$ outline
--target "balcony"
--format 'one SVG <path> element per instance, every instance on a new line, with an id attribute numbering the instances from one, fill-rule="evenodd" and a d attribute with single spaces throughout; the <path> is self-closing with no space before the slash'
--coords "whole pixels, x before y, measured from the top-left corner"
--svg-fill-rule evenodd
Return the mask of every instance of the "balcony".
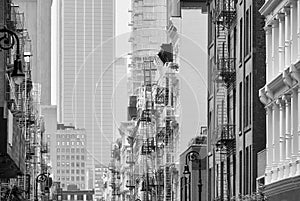
<path id="1" fill-rule="evenodd" d="M 228 124 L 224 124 L 224 125 L 219 126 L 216 131 L 215 136 L 216 134 L 216 145 L 217 147 L 221 147 L 224 146 L 229 147 L 233 145 L 232 142 L 236 141 L 235 140 L 235 126 L 233 125 Z"/>
<path id="2" fill-rule="evenodd" d="M 144 155 L 149 154 L 155 151 L 156 148 L 155 143 L 154 137 L 150 137 L 152 138 L 149 138 L 143 141 L 143 144 L 141 150 L 141 154 Z"/>
<path id="3" fill-rule="evenodd" d="M 236 18 L 235 0 L 217 0 L 216 5 L 216 14 L 215 12 L 216 20 L 217 24 L 221 25 L 227 28 L 231 28 L 230 27 L 234 22 Z"/>
<path id="4" fill-rule="evenodd" d="M 235 64 L 235 58 L 219 58 L 217 64 L 217 66 L 218 74 L 225 83 L 229 85 L 230 84 L 234 82 L 236 77 Z"/>

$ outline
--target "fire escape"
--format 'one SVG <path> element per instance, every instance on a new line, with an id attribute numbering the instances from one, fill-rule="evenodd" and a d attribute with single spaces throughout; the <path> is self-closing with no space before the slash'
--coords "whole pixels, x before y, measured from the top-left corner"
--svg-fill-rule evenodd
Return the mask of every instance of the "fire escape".
<path id="1" fill-rule="evenodd" d="M 231 199 L 231 197 L 235 195 L 235 189 L 234 185 L 235 179 L 235 118 L 234 110 L 235 106 L 235 81 L 236 77 L 235 66 L 235 55 L 231 48 L 232 47 L 231 40 L 231 36 L 232 28 L 236 20 L 236 12 L 235 8 L 236 2 L 235 0 L 216 0 L 216 6 L 214 16 L 214 20 L 216 27 L 216 65 L 215 90 L 216 117 L 217 121 L 215 126 L 214 143 L 216 148 L 215 154 L 216 162 L 215 160 L 216 187 L 215 200 L 226 201 Z"/>

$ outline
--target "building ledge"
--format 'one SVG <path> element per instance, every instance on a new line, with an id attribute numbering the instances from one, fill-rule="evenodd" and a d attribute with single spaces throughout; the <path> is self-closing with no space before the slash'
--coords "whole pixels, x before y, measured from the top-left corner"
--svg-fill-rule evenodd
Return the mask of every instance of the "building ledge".
<path id="1" fill-rule="evenodd" d="M 294 190 L 299 189 L 300 183 L 300 175 L 297 175 L 297 176 L 280 180 L 273 183 L 269 184 L 265 186 L 265 194 L 267 197 L 276 195 L 280 195 L 280 194 Z"/>
<path id="2" fill-rule="evenodd" d="M 259 10 L 260 13 L 265 16 L 269 15 L 276 7 L 277 6 L 283 1 L 281 0 L 269 0 L 265 2 L 265 3 Z"/>

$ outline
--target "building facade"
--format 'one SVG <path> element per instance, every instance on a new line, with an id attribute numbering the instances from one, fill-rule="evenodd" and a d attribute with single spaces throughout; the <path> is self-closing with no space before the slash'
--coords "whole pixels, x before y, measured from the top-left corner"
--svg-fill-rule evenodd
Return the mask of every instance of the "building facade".
<path id="1" fill-rule="evenodd" d="M 32 55 L 31 61 L 32 77 L 33 82 L 41 84 L 41 94 L 42 92 L 41 101 L 41 105 L 51 105 L 51 9 L 52 1 L 50 0 L 40 1 L 36 0 L 28 1 L 14 0 L 14 3 L 19 6 L 19 10 L 23 13 L 23 18 L 25 18 L 24 24 L 27 30 L 30 34 L 29 40 L 31 40 L 31 45 L 30 49 L 24 50 Z"/>
<path id="2" fill-rule="evenodd" d="M 69 185 L 76 185 L 78 189 L 84 190 L 88 188 L 86 179 L 87 169 L 87 135 L 85 129 L 77 129 L 73 126 L 66 126 L 62 124 L 57 124 L 57 130 L 54 135 L 47 136 L 48 144 L 50 140 L 50 154 L 52 166 L 52 171 L 54 180 L 60 182 L 62 190 L 66 190 Z"/>
<path id="3" fill-rule="evenodd" d="M 113 114 L 111 110 L 112 97 L 114 85 L 114 55 L 115 15 L 115 1 L 110 0 L 98 1 L 89 0 L 85 1 L 75 0 L 64 0 L 62 1 L 57 1 L 58 21 L 58 35 L 59 45 L 57 53 L 58 62 L 57 66 L 58 84 L 58 120 L 60 123 L 71 124 L 81 128 L 85 128 L 87 132 L 88 162 L 89 167 L 92 171 L 96 164 L 103 164 L 107 165 L 109 161 L 109 157 L 106 153 L 110 150 L 110 145 L 113 140 L 114 127 L 113 118 Z"/>
<path id="4" fill-rule="evenodd" d="M 299 93 L 299 64 L 300 58 L 299 54 L 300 42 L 299 38 L 300 28 L 300 1 L 278 1 L 278 2 L 267 0 L 259 11 L 266 17 L 265 25 L 266 47 L 266 77 L 267 81 L 265 86 L 260 89 L 259 94 L 262 102 L 265 106 L 266 112 L 266 124 L 267 130 L 266 134 L 267 138 L 265 175 L 262 179 L 262 184 L 265 184 L 264 192 L 266 197 L 271 200 L 299 200 L 299 166 L 299 106 L 300 102 Z"/>
<path id="5" fill-rule="evenodd" d="M 257 176 L 257 154 L 265 148 L 265 123 L 263 105 L 259 102 L 258 91 L 265 83 L 265 39 L 263 27 L 264 19 L 258 11 L 265 1 L 252 1 L 230 0 L 224 1 L 217 0 L 213 1 L 209 1 L 208 34 L 208 57 L 209 61 L 208 66 L 208 196 L 207 200 L 218 200 L 243 199 L 248 197 L 255 196 L 257 188 L 256 182 Z"/>
<path id="6" fill-rule="evenodd" d="M 168 20 L 167 19 L 167 0 L 156 1 L 148 0 L 138 1 L 132 0 L 131 20 L 132 20 L 129 24 L 132 28 L 131 37 L 130 35 L 129 41 L 131 44 L 131 63 L 129 66 L 130 73 L 129 84 L 129 95 L 137 95 L 138 91 L 138 87 L 142 85 L 144 81 L 144 71 L 143 73 L 144 65 L 144 61 L 148 60 L 148 57 L 156 55 L 160 49 L 160 45 L 167 42 L 167 36 L 166 29 Z"/>

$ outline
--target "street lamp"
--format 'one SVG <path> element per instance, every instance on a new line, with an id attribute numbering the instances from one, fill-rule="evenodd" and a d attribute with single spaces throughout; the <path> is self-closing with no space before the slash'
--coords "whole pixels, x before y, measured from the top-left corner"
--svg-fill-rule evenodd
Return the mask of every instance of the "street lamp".
<path id="1" fill-rule="evenodd" d="M 38 175 L 35 180 L 35 200 L 33 201 L 38 201 L 38 183 L 46 183 L 44 182 L 48 181 L 49 178 L 47 174 L 46 173 L 42 173 Z"/>
<path id="2" fill-rule="evenodd" d="M 14 64 L 13 71 L 11 75 L 11 76 L 16 84 L 20 85 L 23 81 L 25 79 L 25 75 L 22 69 L 22 64 L 20 50 L 20 43 L 18 35 L 13 31 L 8 29 L 4 26 L 4 27 L 0 29 L 0 33 L 4 33 L 4 36 L 0 37 L 0 49 L 5 50 L 7 50 L 12 49 L 16 41 L 16 59 L 14 60 Z"/>
<path id="3" fill-rule="evenodd" d="M 186 156 L 185 164 L 183 174 L 189 176 L 189 184 L 188 195 L 189 199 L 188 200 L 191 201 L 191 173 L 189 169 L 188 161 L 192 161 L 197 160 L 198 157 L 199 163 L 199 182 L 198 186 L 199 194 L 199 201 L 201 201 L 201 192 L 202 188 L 201 173 L 201 165 L 200 154 L 196 151 L 191 151 L 187 153 Z M 185 201 L 187 201 L 187 200 L 187 196 L 185 192 Z"/>

